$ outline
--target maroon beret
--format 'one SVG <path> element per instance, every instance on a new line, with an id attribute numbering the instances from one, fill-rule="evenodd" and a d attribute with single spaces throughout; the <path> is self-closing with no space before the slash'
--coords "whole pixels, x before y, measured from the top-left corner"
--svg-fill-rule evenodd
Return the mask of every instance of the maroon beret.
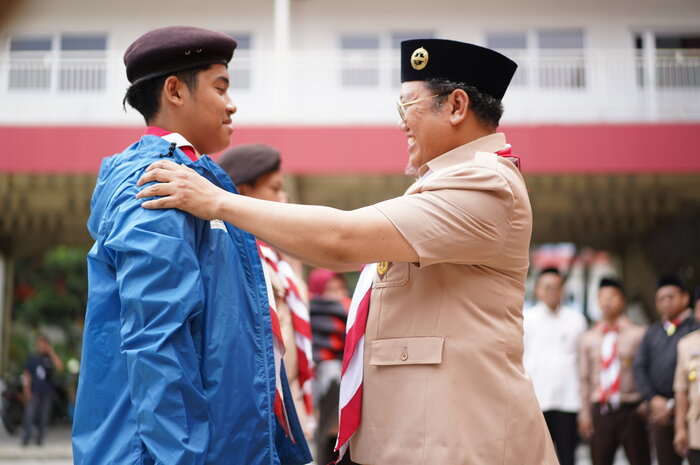
<path id="1" fill-rule="evenodd" d="M 432 79 L 441 79 L 473 86 L 481 92 L 491 96 L 498 100 L 502 99 L 517 68 L 517 64 L 505 56 L 493 50 L 468 43 L 442 39 L 415 39 L 401 42 L 401 82 L 412 81 L 424 81 Z"/>
<path id="2" fill-rule="evenodd" d="M 261 144 L 251 144 L 238 146 L 227 151 L 219 158 L 217 162 L 222 169 L 226 172 L 236 185 L 247 184 L 252 185 L 257 179 L 266 174 L 279 170 L 281 162 L 279 151 L 269 146 Z"/>
<path id="3" fill-rule="evenodd" d="M 215 64 L 223 64 L 227 66 L 238 43 L 233 38 L 225 34 L 200 28 L 187 26 L 172 26 L 156 29 L 148 32 L 140 37 L 129 46 L 124 55 L 124 62 L 126 66 L 127 78 L 133 84 L 140 81 L 178 72 L 193 68 Z"/>

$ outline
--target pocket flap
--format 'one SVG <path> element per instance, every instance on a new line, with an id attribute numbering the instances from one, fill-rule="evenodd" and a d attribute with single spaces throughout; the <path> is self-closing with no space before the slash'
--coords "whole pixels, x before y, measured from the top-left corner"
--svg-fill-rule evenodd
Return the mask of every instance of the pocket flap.
<path id="1" fill-rule="evenodd" d="M 444 337 L 411 337 L 407 338 L 380 339 L 372 341 L 370 365 L 400 365 L 423 364 L 437 364 L 441 363 L 442 357 L 442 350 L 444 342 Z"/>

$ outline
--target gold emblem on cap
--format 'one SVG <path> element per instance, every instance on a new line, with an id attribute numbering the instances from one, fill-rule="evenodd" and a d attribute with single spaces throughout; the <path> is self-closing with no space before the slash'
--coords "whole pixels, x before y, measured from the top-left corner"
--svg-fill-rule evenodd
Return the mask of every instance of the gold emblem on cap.
<path id="1" fill-rule="evenodd" d="M 389 268 L 389 262 L 382 262 L 377 265 L 377 271 L 380 276 L 382 276 L 387 273 L 387 272 Z"/>
<path id="2" fill-rule="evenodd" d="M 411 66 L 416 70 L 421 70 L 425 68 L 428 64 L 429 56 L 427 50 L 422 47 L 420 47 L 413 52 L 411 58 Z"/>

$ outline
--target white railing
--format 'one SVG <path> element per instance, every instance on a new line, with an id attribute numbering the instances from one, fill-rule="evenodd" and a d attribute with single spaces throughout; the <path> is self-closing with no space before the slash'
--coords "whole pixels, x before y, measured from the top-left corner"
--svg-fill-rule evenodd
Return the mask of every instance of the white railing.
<path id="1" fill-rule="evenodd" d="M 627 52 L 595 50 L 566 56 L 532 57 L 517 57 L 519 68 L 504 101 L 507 122 L 700 121 L 700 54 L 665 53 L 648 62 L 634 51 Z M 276 123 L 291 124 L 383 124 L 396 122 L 394 103 L 399 89 L 398 53 L 389 49 L 345 52 L 297 51 L 282 60 L 270 50 L 237 54 L 231 67 L 232 85 L 231 93 L 240 110 L 240 122 L 254 124 Z M 0 124 L 40 122 L 130 124 L 141 119 L 133 110 L 124 115 L 120 103 L 128 84 L 119 54 L 110 52 L 99 58 L 4 57 L 0 56 Z M 279 63 L 289 63 L 288 69 L 280 69 Z"/>

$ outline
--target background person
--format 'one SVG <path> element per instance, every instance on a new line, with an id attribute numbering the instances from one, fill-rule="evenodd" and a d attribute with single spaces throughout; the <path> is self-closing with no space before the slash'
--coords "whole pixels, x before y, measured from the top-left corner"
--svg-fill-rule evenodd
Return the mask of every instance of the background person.
<path id="1" fill-rule="evenodd" d="M 52 405 L 54 401 L 55 391 L 53 376 L 56 371 L 63 371 L 63 362 L 56 354 L 47 337 L 39 333 L 36 338 L 36 351 L 25 363 L 23 375 L 24 379 L 23 388 L 25 403 L 23 418 L 23 424 L 22 445 L 27 445 L 31 438 L 33 426 L 36 422 L 37 428 L 36 445 L 42 445 L 51 414 Z"/>
<path id="2" fill-rule="evenodd" d="M 617 448 L 622 445 L 630 465 L 647 465 L 651 464 L 648 436 L 645 420 L 638 411 L 642 398 L 634 383 L 633 362 L 646 329 L 634 323 L 624 315 L 626 303 L 621 282 L 605 277 L 600 283 L 598 294 L 598 303 L 602 313 L 602 320 L 583 334 L 580 345 L 579 364 L 581 403 L 581 409 L 578 415 L 578 426 L 581 437 L 590 442 L 592 465 L 613 465 Z"/>
<path id="3" fill-rule="evenodd" d="M 688 307 L 689 297 L 680 279 L 671 273 L 660 276 L 657 284 L 656 299 L 656 307 L 661 319 L 649 327 L 643 339 L 634 363 L 634 370 L 636 385 L 649 406 L 650 427 L 659 465 L 680 465 L 684 459 L 676 452 L 673 444 L 674 438 L 674 390 L 673 386 L 676 366 L 678 342 L 682 337 L 699 328 Z"/>
<path id="4" fill-rule="evenodd" d="M 679 456 L 687 458 L 690 465 L 700 465 L 700 385 L 698 379 L 698 371 L 700 367 L 700 331 L 696 330 L 680 339 L 677 346 L 677 363 L 674 377 L 675 415 L 674 447 Z"/>
<path id="5" fill-rule="evenodd" d="M 314 374 L 314 366 L 307 297 L 303 283 L 297 276 L 288 262 L 276 250 L 258 240 L 258 247 L 266 274 L 270 281 L 285 347 L 284 362 L 287 375 L 299 419 L 307 439 L 314 438 L 316 425 L 313 413 L 312 390 L 312 381 Z M 279 152 L 272 147 L 261 144 L 250 144 L 233 148 L 224 153 L 217 162 L 236 185 L 242 195 L 274 202 L 287 202 L 288 198 L 283 186 L 283 177 L 280 170 L 281 160 Z"/>
<path id="6" fill-rule="evenodd" d="M 539 273 L 535 287 L 538 303 L 524 312 L 524 366 L 532 380 L 537 398 L 553 440 L 561 465 L 573 465 L 578 438 L 577 433 L 577 414 L 581 406 L 579 387 L 578 358 L 580 339 L 587 327 L 586 319 L 577 311 L 562 305 L 564 278 L 556 268 L 546 268 Z"/>

